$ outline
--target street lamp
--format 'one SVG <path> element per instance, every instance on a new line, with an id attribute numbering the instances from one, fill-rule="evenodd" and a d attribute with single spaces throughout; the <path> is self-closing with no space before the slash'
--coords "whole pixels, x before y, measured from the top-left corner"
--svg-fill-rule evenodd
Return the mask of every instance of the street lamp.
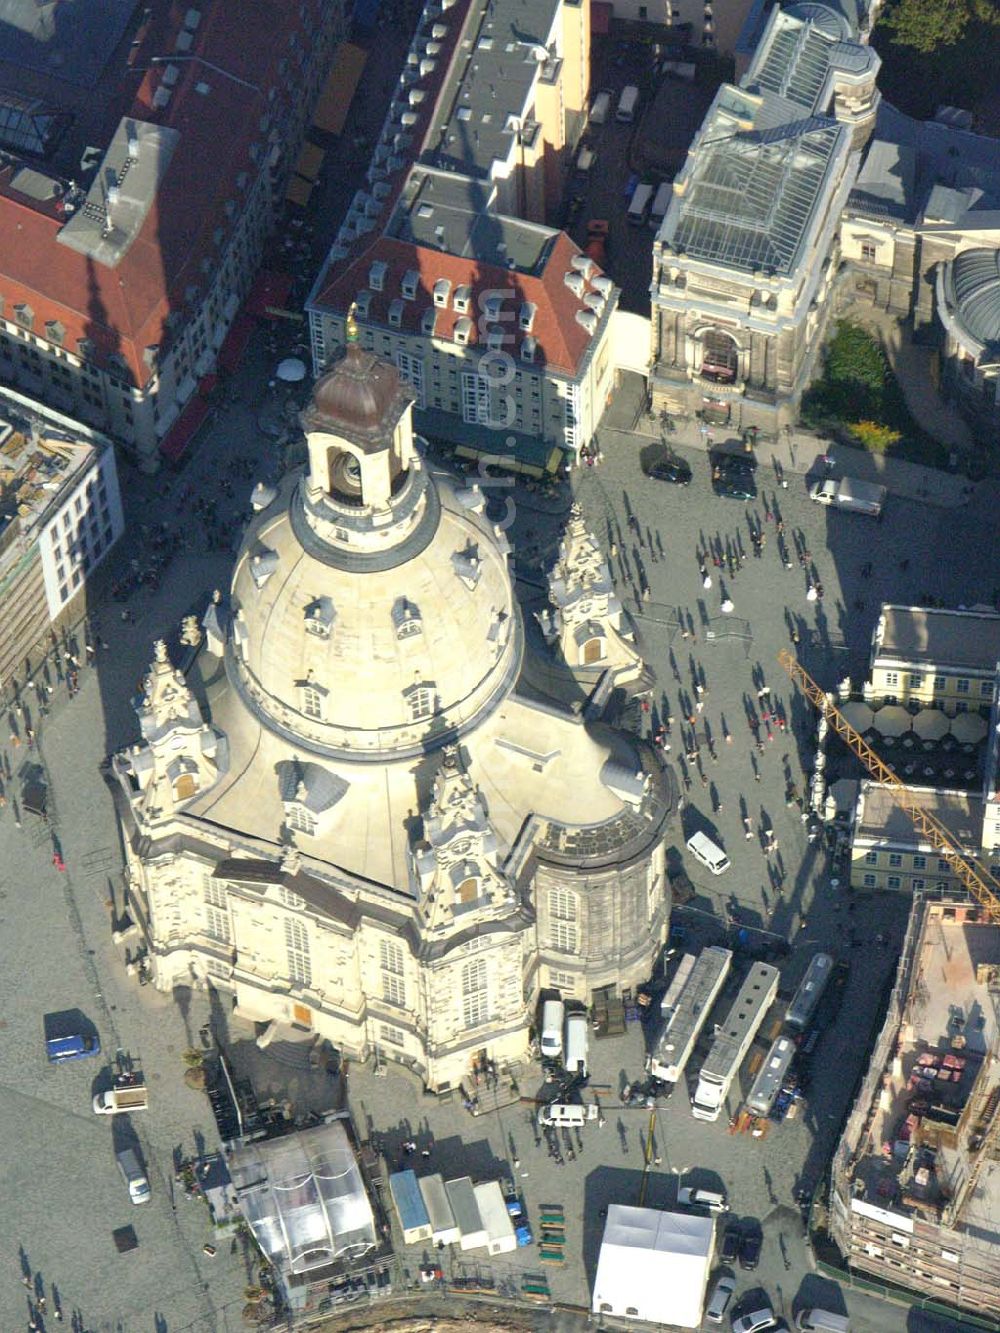
<path id="1" fill-rule="evenodd" d="M 220 66 L 197 54 L 172 54 L 151 56 L 149 66 L 131 70 L 132 74 L 145 74 L 153 65 L 166 65 L 194 61 L 204 65 L 209 69 L 239 85 L 261 94 L 261 89 L 258 85 L 233 74 Z"/>

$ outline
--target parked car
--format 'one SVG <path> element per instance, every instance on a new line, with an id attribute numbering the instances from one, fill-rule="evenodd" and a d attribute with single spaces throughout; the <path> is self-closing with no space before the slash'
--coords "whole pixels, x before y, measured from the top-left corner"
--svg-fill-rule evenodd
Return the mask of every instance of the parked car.
<path id="1" fill-rule="evenodd" d="M 757 492 L 754 467 L 751 460 L 737 457 L 726 456 L 712 461 L 712 488 L 718 496 L 746 501 L 756 498 Z"/>
<path id="2" fill-rule="evenodd" d="M 692 469 L 687 462 L 679 458 L 667 458 L 643 468 L 645 475 L 653 479 L 661 480 L 679 486 L 687 486 L 692 481 Z"/>
<path id="3" fill-rule="evenodd" d="M 722 1240 L 720 1256 L 723 1263 L 735 1263 L 738 1258 L 742 1236 L 742 1231 L 738 1224 L 730 1224 L 725 1229 Z"/>
<path id="4" fill-rule="evenodd" d="M 724 1316 L 732 1297 L 735 1286 L 735 1278 L 729 1274 L 722 1274 L 716 1282 L 708 1301 L 705 1312 L 705 1318 L 714 1323 L 722 1323 Z"/>
<path id="5" fill-rule="evenodd" d="M 742 1269 L 750 1271 L 757 1269 L 762 1247 L 762 1235 L 759 1230 L 752 1229 L 744 1232 L 741 1238 L 739 1248 L 739 1264 Z"/>
<path id="6" fill-rule="evenodd" d="M 677 1199 L 678 1205 L 682 1207 L 702 1207 L 713 1213 L 723 1213 L 727 1211 L 729 1206 L 725 1195 L 721 1192 L 688 1187 L 683 1187 L 678 1190 Z"/>
<path id="7" fill-rule="evenodd" d="M 631 173 L 627 180 L 623 191 L 625 200 L 630 201 L 640 182 L 640 176 L 636 173 Z"/>
<path id="8" fill-rule="evenodd" d="M 771 1329 L 776 1326 L 777 1322 L 772 1309 L 766 1305 L 732 1320 L 732 1333 L 763 1333 L 763 1330 Z"/>

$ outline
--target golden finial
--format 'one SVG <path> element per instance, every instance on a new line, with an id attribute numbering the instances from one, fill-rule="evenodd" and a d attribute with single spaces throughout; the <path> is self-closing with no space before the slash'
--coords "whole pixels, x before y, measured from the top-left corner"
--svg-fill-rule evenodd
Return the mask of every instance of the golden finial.
<path id="1" fill-rule="evenodd" d="M 352 302 L 347 314 L 345 333 L 345 338 L 348 343 L 356 343 L 359 337 L 356 319 L 357 303 Z"/>

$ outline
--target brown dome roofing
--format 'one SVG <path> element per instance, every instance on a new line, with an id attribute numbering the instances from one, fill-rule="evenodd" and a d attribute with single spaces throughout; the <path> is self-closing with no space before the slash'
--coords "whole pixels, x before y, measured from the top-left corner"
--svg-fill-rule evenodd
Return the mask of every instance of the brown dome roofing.
<path id="1" fill-rule="evenodd" d="M 355 430 L 367 432 L 382 426 L 390 416 L 396 420 L 401 384 L 397 369 L 390 363 L 361 348 L 355 343 L 349 343 L 345 355 L 316 382 L 306 415 Z"/>

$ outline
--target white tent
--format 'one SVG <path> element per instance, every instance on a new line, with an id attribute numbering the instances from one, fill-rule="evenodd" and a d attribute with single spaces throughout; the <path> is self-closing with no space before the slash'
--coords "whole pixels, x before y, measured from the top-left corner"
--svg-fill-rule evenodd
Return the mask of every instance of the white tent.
<path id="1" fill-rule="evenodd" d="M 592 1303 L 593 1312 L 694 1329 L 701 1324 L 707 1281 L 711 1266 L 714 1243 L 714 1225 L 712 1217 L 620 1205 L 610 1205 L 599 1256 Z"/>

